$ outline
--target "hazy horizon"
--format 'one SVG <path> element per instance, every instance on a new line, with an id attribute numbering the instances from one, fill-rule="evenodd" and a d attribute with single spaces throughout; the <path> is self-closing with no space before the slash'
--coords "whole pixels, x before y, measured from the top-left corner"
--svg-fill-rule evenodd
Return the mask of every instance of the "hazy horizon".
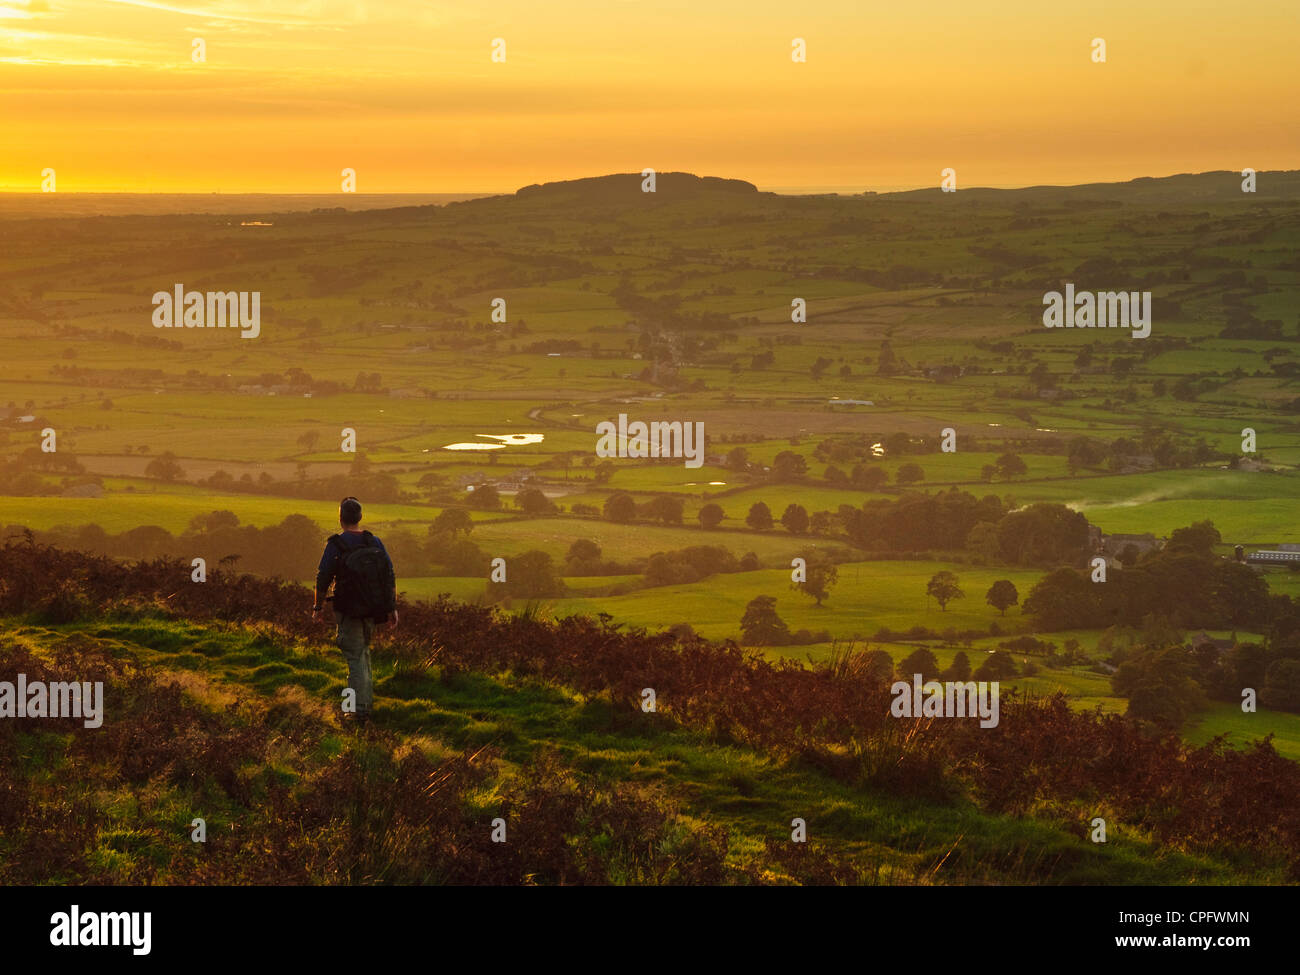
<path id="1" fill-rule="evenodd" d="M 367 192 L 316 192 L 273 190 L 210 190 L 188 189 L 149 190 L 127 189 L 97 190 L 57 190 L 61 196 L 242 197 L 297 197 L 307 199 L 339 199 L 339 206 L 360 199 L 403 197 L 440 197 L 468 199 L 514 194 L 531 183 L 507 188 L 451 189 L 413 189 Z M 938 188 L 938 173 L 933 182 L 905 184 L 807 184 L 769 185 L 754 183 L 758 191 L 786 195 L 899 193 Z M 1159 180 L 1181 176 L 1197 176 L 1217 172 L 1234 172 L 1230 167 L 1223 169 L 1172 172 L 1155 175 L 1146 172 L 1115 179 L 1091 179 L 1074 182 L 1045 182 L 1027 183 L 1011 182 L 971 184 L 961 187 L 967 190 L 979 189 L 1018 190 L 1048 187 L 1066 188 L 1089 185 L 1122 184 L 1141 179 Z M 33 187 L 0 186 L 0 194 L 21 196 L 44 195 L 38 185 Z M 623 173 L 584 173 L 541 182 L 557 183 L 627 174 Z M 696 172 L 691 175 L 755 182 L 744 177 L 725 173 Z M 686 170 L 665 169 L 658 172 L 691 172 Z M 1261 170 L 1261 172 L 1289 172 L 1293 170 Z"/>

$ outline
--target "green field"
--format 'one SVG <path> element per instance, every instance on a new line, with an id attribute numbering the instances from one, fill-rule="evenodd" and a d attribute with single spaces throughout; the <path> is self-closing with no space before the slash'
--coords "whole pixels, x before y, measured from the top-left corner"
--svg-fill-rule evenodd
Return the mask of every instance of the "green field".
<path id="1" fill-rule="evenodd" d="M 1037 572 L 967 568 L 959 571 L 959 580 L 967 598 L 956 600 L 943 612 L 932 598 L 927 609 L 926 584 L 934 573 L 948 567 L 944 562 L 850 562 L 839 566 L 839 581 L 822 607 L 792 589 L 790 569 L 716 575 L 692 585 L 651 588 L 622 596 L 605 596 L 597 602 L 580 598 L 547 600 L 554 614 L 607 612 L 634 625 L 651 627 L 680 622 L 690 623 L 701 635 L 716 638 L 739 638 L 739 623 L 746 604 L 757 594 L 775 595 L 778 613 L 794 632 L 800 629 L 827 630 L 838 639 L 866 639 L 883 627 L 902 631 L 918 624 L 936 630 L 982 628 L 997 620 L 1011 633 L 1023 626 L 1014 607 L 1004 618 L 983 600 L 985 592 L 996 579 L 1010 579 L 1024 595 L 1038 578 Z"/>
<path id="2" fill-rule="evenodd" d="M 233 511 L 242 523 L 261 527 L 277 524 L 290 515 L 303 515 L 317 521 L 325 535 L 337 529 L 337 502 L 315 502 L 247 494 L 223 494 L 193 487 L 171 486 L 157 490 L 109 493 L 100 498 L 0 498 L 0 524 L 21 524 L 36 529 L 97 524 L 113 534 L 143 525 L 156 525 L 174 533 L 184 531 L 194 516 L 221 510 Z M 440 509 L 420 505 L 375 503 L 367 506 L 367 519 L 378 531 L 384 525 L 425 526 L 435 518 Z M 485 522 L 501 518 L 503 514 L 475 512 L 473 518 Z"/>

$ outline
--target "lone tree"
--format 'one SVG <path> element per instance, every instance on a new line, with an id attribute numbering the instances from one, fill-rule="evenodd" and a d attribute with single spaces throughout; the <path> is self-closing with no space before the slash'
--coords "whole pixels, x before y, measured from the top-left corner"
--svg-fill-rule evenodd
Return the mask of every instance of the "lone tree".
<path id="1" fill-rule="evenodd" d="M 897 666 L 897 673 L 900 680 L 911 681 L 915 674 L 921 674 L 923 681 L 938 677 L 940 670 L 937 659 L 930 649 L 923 647 L 916 650 L 901 661 Z"/>
<path id="2" fill-rule="evenodd" d="M 965 594 L 959 587 L 957 576 L 949 570 L 941 570 L 929 580 L 926 591 L 929 596 L 933 596 L 939 604 L 942 611 L 946 611 L 946 605 L 950 600 L 964 598 Z"/>
<path id="3" fill-rule="evenodd" d="M 971 667 L 966 652 L 958 651 L 954 656 L 952 664 L 942 675 L 942 679 L 946 681 L 956 681 L 963 682 L 969 680 L 971 676 Z"/>
<path id="4" fill-rule="evenodd" d="M 780 618 L 775 609 L 776 600 L 773 596 L 760 595 L 751 600 L 746 607 L 740 623 L 744 644 L 759 646 L 766 645 L 784 645 L 789 643 L 790 635 L 787 624 Z"/>
<path id="5" fill-rule="evenodd" d="M 684 510 L 684 502 L 683 498 L 661 495 L 655 497 L 641 507 L 641 513 L 664 524 L 681 524 Z"/>
<path id="6" fill-rule="evenodd" d="M 703 506 L 698 513 L 697 516 L 702 528 L 707 529 L 715 528 L 725 516 L 724 510 L 717 503 L 710 503 Z"/>
<path id="7" fill-rule="evenodd" d="M 449 534 L 453 537 L 461 533 L 468 535 L 473 529 L 473 521 L 468 511 L 461 508 L 446 508 L 435 518 L 428 530 L 429 535 Z"/>
<path id="8" fill-rule="evenodd" d="M 896 482 L 900 485 L 907 485 L 923 481 L 925 477 L 923 469 L 918 464 L 910 462 L 901 466 L 896 473 L 895 478 Z"/>
<path id="9" fill-rule="evenodd" d="M 607 499 L 603 507 L 604 519 L 619 523 L 630 523 L 636 518 L 636 502 L 632 496 L 623 492 L 619 492 Z"/>
<path id="10" fill-rule="evenodd" d="M 771 511 L 765 503 L 760 501 L 751 506 L 746 518 L 746 525 L 755 530 L 771 530 L 773 523 Z"/>
<path id="11" fill-rule="evenodd" d="M 772 468 L 773 479 L 780 481 L 787 481 L 794 480 L 807 473 L 807 463 L 803 455 L 788 450 L 779 452 L 774 460 Z"/>
<path id="12" fill-rule="evenodd" d="M 600 559 L 602 551 L 599 545 L 593 540 L 580 538 L 575 540 L 570 546 L 566 555 L 566 561 L 594 562 Z"/>
<path id="13" fill-rule="evenodd" d="M 1163 548 L 1167 551 L 1172 552 L 1180 549 L 1207 556 L 1213 554 L 1213 547 L 1221 543 L 1221 536 L 1212 521 L 1204 520 L 1185 527 L 1176 529 L 1171 533 L 1168 541 Z"/>
<path id="14" fill-rule="evenodd" d="M 894 672 L 894 662 L 892 656 L 886 652 L 881 650 L 866 651 L 864 661 L 866 674 L 873 683 L 887 685 L 891 682 Z"/>
<path id="15" fill-rule="evenodd" d="M 838 580 L 838 568 L 833 563 L 820 559 L 816 560 L 805 554 L 805 581 L 792 584 L 794 588 L 815 599 L 816 606 L 820 607 Z"/>
<path id="16" fill-rule="evenodd" d="M 549 554 L 539 550 L 531 550 L 509 558 L 506 582 L 497 582 L 489 579 L 486 586 L 486 594 L 489 601 L 496 602 L 509 597 L 542 598 L 562 595 L 565 590 L 562 580 L 557 576 Z"/>
<path id="17" fill-rule="evenodd" d="M 1028 468 L 1023 461 L 1017 454 L 1009 452 L 1000 456 L 996 463 L 997 473 L 1006 479 L 1027 473 Z"/>
<path id="18" fill-rule="evenodd" d="M 1005 615 L 1006 608 L 1018 604 L 1018 592 L 1014 584 L 1009 580 L 1002 579 L 997 581 L 991 586 L 986 595 L 986 602 L 999 610 L 1001 615 Z"/>
<path id="19" fill-rule="evenodd" d="M 991 653 L 977 669 L 974 674 L 975 679 L 979 681 L 1000 681 L 1017 677 L 1018 669 L 1013 658 L 1005 651 L 999 650 Z"/>
<path id="20" fill-rule="evenodd" d="M 417 482 L 417 486 L 428 493 L 431 500 L 436 498 L 439 493 L 446 479 L 444 475 L 434 472 L 429 472 L 422 475 Z M 305 462 L 299 462 L 301 468 L 305 468 Z"/>
<path id="21" fill-rule="evenodd" d="M 145 468 L 145 476 L 153 477 L 166 482 L 172 482 L 184 477 L 184 472 L 172 451 L 167 451 L 152 459 Z"/>
<path id="22" fill-rule="evenodd" d="M 1195 678 L 1196 668 L 1194 660 L 1179 646 L 1170 646 L 1159 649 L 1149 648 L 1140 650 L 1121 663 L 1118 670 L 1110 680 L 1115 693 L 1129 699 L 1127 714 L 1175 730 L 1182 726 L 1194 712 L 1205 708 L 1208 703 L 1207 695 Z"/>
<path id="23" fill-rule="evenodd" d="M 483 484 L 478 486 L 471 492 L 467 496 L 466 502 L 476 508 L 488 510 L 495 510 L 500 508 L 501 502 L 500 494 L 495 487 L 489 484 Z"/>
<path id="24" fill-rule="evenodd" d="M 851 483 L 854 487 L 869 491 L 875 491 L 882 487 L 888 480 L 888 473 L 882 468 L 873 466 L 869 467 L 859 463 L 854 467 L 850 477 Z"/>
<path id="25" fill-rule="evenodd" d="M 548 499 L 542 491 L 536 488 L 528 487 L 518 492 L 515 497 L 515 505 L 529 515 L 540 515 L 550 513 L 555 510 L 553 503 Z"/>

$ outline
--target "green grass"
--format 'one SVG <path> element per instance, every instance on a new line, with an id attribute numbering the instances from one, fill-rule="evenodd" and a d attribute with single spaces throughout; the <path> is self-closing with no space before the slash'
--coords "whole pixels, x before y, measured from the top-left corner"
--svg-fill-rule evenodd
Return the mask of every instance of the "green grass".
<path id="1" fill-rule="evenodd" d="M 436 674 L 395 670 L 390 658 L 376 655 L 377 718 L 404 741 L 440 757 L 489 743 L 501 749 L 507 774 L 543 749 L 554 749 L 581 772 L 599 779 L 656 785 L 679 799 L 689 820 L 707 820 L 728 829 L 731 863 L 762 861 L 762 839 L 787 837 L 792 815 L 806 819 L 811 839 L 842 856 L 851 855 L 875 864 L 876 883 L 954 883 L 1005 880 L 1045 883 L 1229 883 L 1242 869 L 1165 849 L 1134 832 L 1101 846 L 1086 842 L 1081 829 L 1067 829 L 1062 821 L 999 817 L 982 811 L 964 799 L 938 805 L 850 787 L 798 762 L 777 759 L 744 747 L 713 743 L 699 733 L 639 713 L 614 712 L 604 698 L 586 699 L 561 687 L 507 675 L 463 674 L 444 682 Z M 340 655 L 317 645 L 283 645 L 260 634 L 147 618 L 131 622 L 103 622 L 50 629 L 7 622 L 8 636 L 38 650 L 60 635 L 81 633 L 161 674 L 189 671 L 186 695 L 217 713 L 228 700 L 252 694 L 270 700 L 280 689 L 298 687 L 325 708 L 333 707 L 347 672 Z M 193 800 L 174 788 L 151 792 L 146 803 L 127 787 L 94 798 L 105 820 L 97 864 L 124 876 L 139 857 L 151 857 L 164 867 L 177 844 L 165 839 L 167 821 L 186 822 Z M 338 738 L 326 738 L 314 761 L 327 761 L 345 745 Z M 210 830 L 227 822 L 233 809 L 208 809 Z M 291 782 L 308 769 L 264 769 Z M 63 770 L 65 788 L 77 793 L 76 769 Z M 955 843 L 963 855 L 939 866 Z M 202 644 L 203 655 L 188 654 L 187 648 Z"/>
<path id="2" fill-rule="evenodd" d="M 739 623 L 747 603 L 759 594 L 776 596 L 778 613 L 792 629 L 828 630 L 837 638 L 869 637 L 882 627 L 903 631 L 919 624 L 935 630 L 986 628 L 995 620 L 1009 633 L 1023 626 L 1015 608 L 1003 617 L 983 600 L 988 588 L 998 579 L 1011 579 L 1023 597 L 1042 574 L 1033 570 L 955 567 L 965 598 L 951 602 L 945 612 L 925 596 L 926 583 L 936 572 L 954 567 L 941 562 L 853 562 L 839 566 L 839 581 L 822 607 L 816 607 L 813 600 L 791 589 L 790 569 L 714 575 L 696 584 L 650 588 L 621 596 L 604 596 L 597 602 L 581 598 L 549 599 L 554 615 L 607 612 L 634 625 L 652 627 L 687 621 L 701 634 L 712 638 L 739 637 Z"/>
<path id="3" fill-rule="evenodd" d="M 193 517 L 217 510 L 232 510 L 242 523 L 261 527 L 279 523 L 295 513 L 314 519 L 325 534 L 337 530 L 338 501 L 307 501 L 255 494 L 223 493 L 186 485 L 158 486 L 153 490 L 107 492 L 102 498 L 44 497 L 40 499 L 0 497 L 0 524 L 22 524 L 39 531 L 55 527 L 98 524 L 112 534 L 144 525 L 156 525 L 176 534 L 184 531 Z M 409 504 L 366 503 L 365 510 L 366 525 L 378 531 L 385 525 L 399 524 L 422 529 L 436 517 L 441 508 Z M 504 513 L 472 512 L 477 523 L 508 517 Z"/>
<path id="4" fill-rule="evenodd" d="M 1243 713 L 1239 704 L 1213 702 L 1208 710 L 1196 715 L 1183 735 L 1193 744 L 1203 744 L 1218 735 L 1227 735 L 1230 743 L 1238 747 L 1269 734 L 1274 734 L 1274 748 L 1282 755 L 1300 762 L 1300 715 L 1260 708 L 1256 713 Z"/>

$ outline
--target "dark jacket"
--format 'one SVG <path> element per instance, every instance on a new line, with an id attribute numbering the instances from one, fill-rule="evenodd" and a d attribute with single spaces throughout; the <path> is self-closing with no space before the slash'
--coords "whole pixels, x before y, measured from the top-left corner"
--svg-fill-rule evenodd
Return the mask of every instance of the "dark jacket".
<path id="1" fill-rule="evenodd" d="M 315 585 L 315 598 L 314 607 L 319 608 L 323 606 L 326 599 L 332 599 L 332 594 L 327 596 L 336 578 L 340 560 L 344 554 L 367 544 L 366 535 L 370 538 L 389 560 L 390 568 L 393 564 L 380 539 L 368 532 L 359 532 L 343 531 L 327 541 L 318 568 Z"/>

